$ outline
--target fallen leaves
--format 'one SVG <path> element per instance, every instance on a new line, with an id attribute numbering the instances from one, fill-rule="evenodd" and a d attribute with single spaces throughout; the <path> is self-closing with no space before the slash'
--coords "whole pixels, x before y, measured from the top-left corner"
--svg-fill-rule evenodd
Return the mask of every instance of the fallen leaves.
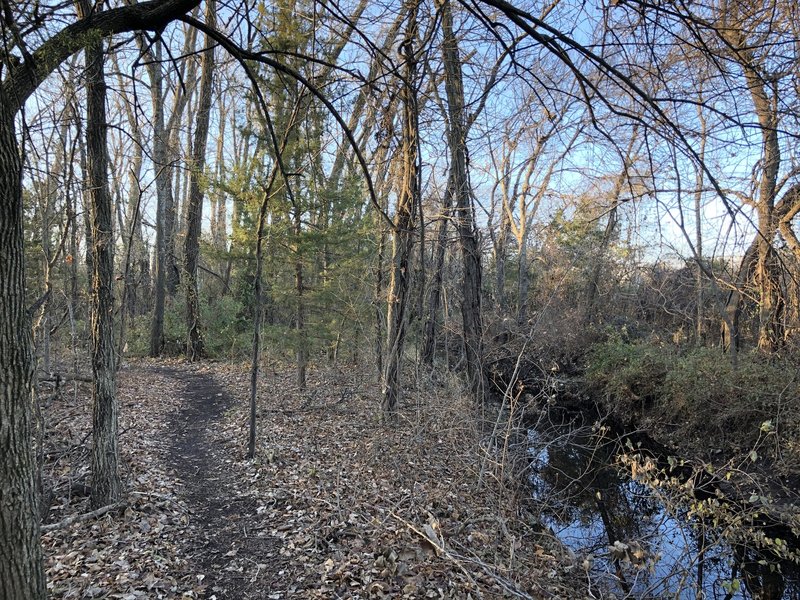
<path id="1" fill-rule="evenodd" d="M 558 550 L 531 520 L 509 488 L 480 482 L 482 432 L 471 401 L 436 384 L 406 390 L 406 403 L 395 426 L 385 427 L 376 418 L 381 392 L 362 367 L 310 371 L 306 390 L 295 387 L 293 369 L 272 365 L 260 385 L 258 456 L 245 460 L 248 405 L 247 368 L 223 363 L 187 364 L 137 361 L 122 371 L 119 388 L 124 433 L 121 442 L 128 486 L 127 509 L 51 531 L 43 535 L 51 596 L 58 598 L 309 598 L 484 598 L 581 597 L 580 582 L 569 579 Z M 87 499 L 70 495 L 74 482 L 87 480 L 88 399 L 81 394 L 48 408 L 48 443 L 53 459 L 47 468 L 54 491 L 51 522 L 88 511 Z"/>
<path id="2" fill-rule="evenodd" d="M 49 594 L 54 598 L 120 598 L 126 600 L 145 598 L 197 598 L 204 589 L 193 579 L 183 548 L 188 520 L 188 509 L 176 493 L 180 485 L 165 469 L 163 453 L 167 416 L 174 408 L 174 398 L 167 382 L 159 382 L 160 393 L 155 394 L 144 363 L 121 372 L 119 384 L 121 447 L 123 475 L 128 487 L 123 511 L 120 506 L 90 512 L 86 493 L 75 494 L 76 489 L 82 492 L 88 479 L 91 414 L 90 386 L 83 384 L 69 394 L 65 391 L 45 407 L 44 485 L 52 491 L 48 521 L 42 535 Z"/>
<path id="3" fill-rule="evenodd" d="M 395 427 L 385 428 L 376 417 L 381 393 L 360 369 L 311 371 L 307 390 L 297 390 L 291 368 L 269 368 L 259 394 L 259 447 L 255 460 L 243 461 L 247 431 L 247 371 L 231 365 L 214 365 L 216 380 L 223 382 L 235 400 L 222 423 L 211 434 L 235 472 L 232 494 L 257 499 L 245 520 L 262 525 L 266 534 L 281 541 L 279 553 L 284 572 L 271 589 L 295 598 L 429 598 L 580 597 L 580 593 L 557 578 L 546 581 L 547 593 L 542 592 L 543 573 L 562 573 L 556 551 L 542 554 L 540 544 L 548 543 L 536 528 L 519 517 L 519 505 L 494 495 L 492 488 L 478 485 L 480 436 L 469 400 L 439 389 L 408 391 L 416 403 L 407 405 Z M 287 577 L 297 583 L 294 592 L 279 583 Z"/>

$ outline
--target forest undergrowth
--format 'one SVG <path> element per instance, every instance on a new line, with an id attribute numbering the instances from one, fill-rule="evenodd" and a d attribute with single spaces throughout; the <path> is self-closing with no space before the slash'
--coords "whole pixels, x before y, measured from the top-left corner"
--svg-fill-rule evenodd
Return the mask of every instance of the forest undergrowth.
<path id="1" fill-rule="evenodd" d="M 495 416 L 475 406 L 451 376 L 417 375 L 393 424 L 383 424 L 379 417 L 380 389 L 365 366 L 310 370 L 306 390 L 297 389 L 290 367 L 270 363 L 262 373 L 258 409 L 259 437 L 255 460 L 246 460 L 248 372 L 244 365 L 213 361 L 194 366 L 181 361 L 128 360 L 120 371 L 121 443 L 127 492 L 122 504 L 90 519 L 86 486 L 91 422 L 89 384 L 69 381 L 56 394 L 41 392 L 45 421 L 43 479 L 48 508 L 43 536 L 50 593 L 57 598 L 582 598 L 585 575 L 551 535 L 538 526 L 528 503 L 524 480 L 505 460 L 494 430 Z"/>

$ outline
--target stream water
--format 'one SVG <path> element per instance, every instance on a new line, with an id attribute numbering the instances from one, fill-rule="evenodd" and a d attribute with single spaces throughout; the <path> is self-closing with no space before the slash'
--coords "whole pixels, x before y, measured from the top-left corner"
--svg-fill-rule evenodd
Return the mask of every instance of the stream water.
<path id="1" fill-rule="evenodd" d="M 541 511 L 541 521 L 577 556 L 577 564 L 588 570 L 592 596 L 599 598 L 643 598 L 717 599 L 752 598 L 762 600 L 800 599 L 800 578 L 797 567 L 741 547 L 734 549 L 713 529 L 696 519 L 686 518 L 686 511 L 663 490 L 653 489 L 635 481 L 615 463 L 619 444 L 600 440 L 591 426 L 547 422 L 530 431 L 528 440 L 531 463 L 530 481 L 535 499 Z"/>

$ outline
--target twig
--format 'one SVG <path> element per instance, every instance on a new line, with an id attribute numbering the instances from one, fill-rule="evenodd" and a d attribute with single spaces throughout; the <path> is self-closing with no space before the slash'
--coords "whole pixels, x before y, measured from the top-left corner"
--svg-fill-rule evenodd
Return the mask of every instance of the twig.
<path id="1" fill-rule="evenodd" d="M 57 373 L 52 377 L 40 378 L 39 381 L 42 382 L 59 382 L 75 381 L 87 383 L 91 383 L 93 379 L 91 375 L 79 374 L 63 374 Z"/>
<path id="2" fill-rule="evenodd" d="M 66 527 L 78 522 L 94 518 L 99 517 L 113 510 L 126 506 L 126 502 L 118 502 L 120 503 L 111 504 L 90 512 L 71 516 L 59 522 L 51 524 L 46 524 L 41 526 L 41 531 L 46 532 Z"/>
<path id="3" fill-rule="evenodd" d="M 179 499 L 176 497 L 171 495 L 154 492 L 146 492 L 132 491 L 128 493 L 131 495 L 146 497 L 154 498 L 175 503 L 180 505 Z"/>
<path id="4" fill-rule="evenodd" d="M 475 592 L 478 598 L 484 598 L 477 583 L 473 576 L 464 566 L 460 560 L 444 548 L 444 543 L 440 544 L 438 539 L 431 539 L 431 537 L 403 518 L 392 512 L 391 516 L 405 525 L 411 530 L 433 546 L 437 553 L 447 558 L 458 566 L 475 588 Z"/>
<path id="5" fill-rule="evenodd" d="M 453 554 L 453 556 L 465 562 L 476 565 L 482 569 L 486 575 L 495 580 L 505 591 L 514 596 L 528 600 L 533 600 L 532 596 L 516 587 L 514 583 L 504 577 L 501 576 L 496 572 L 494 567 L 479 559 L 474 553 L 470 552 L 474 556 L 466 556 L 458 554 Z M 544 588 L 540 588 L 538 592 L 548 598 L 554 596 Z"/>

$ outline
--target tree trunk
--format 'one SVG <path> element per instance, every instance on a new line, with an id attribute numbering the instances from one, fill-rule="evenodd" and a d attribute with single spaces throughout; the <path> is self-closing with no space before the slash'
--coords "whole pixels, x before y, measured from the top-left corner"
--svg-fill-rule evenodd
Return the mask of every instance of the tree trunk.
<path id="1" fill-rule="evenodd" d="M 153 114 L 153 141 L 152 160 L 155 171 L 155 182 L 157 199 L 156 218 L 156 241 L 155 280 L 153 318 L 151 323 L 150 356 L 155 357 L 161 354 L 164 344 L 164 314 L 167 296 L 174 296 L 179 280 L 179 271 L 176 264 L 175 249 L 175 202 L 171 162 L 176 143 L 177 127 L 188 101 L 189 92 L 177 91 L 170 118 L 166 122 L 163 88 L 163 73 L 161 67 L 161 46 L 156 44 L 156 54 L 147 63 Z M 189 56 L 194 50 L 196 32 L 192 28 L 186 38 L 183 54 Z M 190 84 L 194 83 L 195 72 L 192 61 L 183 78 Z M 149 53 L 142 44 L 143 52 Z"/>
<path id="2" fill-rule="evenodd" d="M 301 224 L 301 216 L 297 208 L 294 217 L 294 231 L 297 242 L 296 251 L 297 255 L 294 268 L 295 272 L 295 281 L 296 303 L 295 311 L 296 349 L 296 381 L 299 389 L 306 389 L 306 375 L 308 356 L 305 337 L 305 310 L 303 264 L 300 255 L 300 241 L 302 233 Z"/>
<path id="3" fill-rule="evenodd" d="M 383 349 L 384 341 L 384 324 L 383 313 L 381 309 L 383 302 L 383 268 L 386 242 L 386 235 L 383 220 L 378 217 L 377 222 L 380 229 L 378 244 L 377 260 L 374 271 L 375 279 L 374 297 L 375 321 L 375 356 L 378 379 L 382 384 L 383 376 L 383 369 L 384 353 Z"/>
<path id="4" fill-rule="evenodd" d="M 3 497 L 0 506 L 0 595 L 4 600 L 38 600 L 47 598 L 40 543 L 38 499 L 35 490 L 35 463 L 31 443 L 31 414 L 33 399 L 34 364 L 30 320 L 25 301 L 24 245 L 22 187 L 22 159 L 16 139 L 15 116 L 10 104 L 0 91 L 0 296 L 4 299 L 0 304 L 0 362 L 2 370 L 0 385 L 0 476 Z"/>
<path id="5" fill-rule="evenodd" d="M 753 264 L 746 254 L 739 272 L 752 275 L 758 299 L 758 349 L 770 352 L 776 350 L 783 341 L 783 301 L 779 276 L 780 270 L 773 244 L 778 228 L 778 221 L 775 211 L 778 175 L 781 161 L 781 151 L 778 133 L 779 119 L 778 112 L 779 108 L 777 80 L 767 76 L 768 69 L 763 60 L 756 57 L 743 30 L 723 29 L 723 36 L 734 51 L 733 57 L 741 68 L 760 127 L 761 141 L 761 156 L 758 180 L 754 181 L 758 197 L 753 201 L 758 219 L 758 231 L 750 248 L 756 251 Z M 739 284 L 744 282 L 738 276 L 737 289 L 731 296 L 727 311 L 729 315 L 740 315 L 744 296 Z M 737 4 L 731 4 L 732 14 L 725 17 L 735 19 L 740 16 Z M 731 333 L 738 337 L 738 330 Z"/>
<path id="6" fill-rule="evenodd" d="M 137 312 L 137 292 L 136 277 L 133 266 L 139 264 L 144 245 L 141 228 L 141 205 L 142 195 L 139 186 L 143 160 L 143 153 L 140 132 L 134 121 L 130 121 L 133 137 L 135 142 L 133 163 L 129 172 L 129 195 L 126 212 L 125 227 L 120 226 L 121 231 L 127 231 L 127 237 L 124 241 L 125 256 L 123 278 L 123 289 L 120 307 L 120 313 L 118 349 L 119 356 L 123 356 L 126 340 L 126 324 L 129 318 L 132 325 Z"/>
<path id="7" fill-rule="evenodd" d="M 744 255 L 735 279 L 732 283 L 732 289 L 727 302 L 722 312 L 722 347 L 730 353 L 731 361 L 734 368 L 738 368 L 738 352 L 741 346 L 740 321 L 747 283 L 752 279 L 758 255 L 758 245 L 756 239 L 748 248 Z"/>
<path id="8" fill-rule="evenodd" d="M 22 156 L 16 140 L 15 117 L 43 80 L 65 60 L 83 45 L 104 36 L 129 31 L 134 26 L 142 29 L 163 30 L 165 25 L 193 7 L 195 0 L 168 0 L 163 2 L 146 2 L 95 13 L 68 26 L 39 45 L 34 61 L 28 57 L 4 76 L 0 90 L 0 298 L 0 370 L 0 480 L 2 484 L 2 500 L 0 504 L 0 598 L 7 600 L 41 600 L 47 597 L 41 559 L 38 502 L 35 491 L 34 459 L 31 450 L 30 416 L 33 399 L 34 368 L 30 317 L 25 303 L 24 210 L 22 188 Z M 109 206 L 108 223 L 112 219 Z"/>
<path id="9" fill-rule="evenodd" d="M 405 39 L 401 45 L 401 51 L 405 60 L 405 81 L 401 92 L 403 105 L 403 127 L 401 147 L 402 175 L 397 196 L 392 239 L 392 261 L 390 269 L 387 304 L 387 350 L 382 389 L 382 407 L 385 418 L 393 419 L 400 399 L 400 373 L 406 332 L 410 285 L 410 261 L 413 243 L 414 212 L 419 200 L 418 152 L 418 131 L 416 99 L 416 81 L 417 69 L 414 49 L 417 33 L 417 4 L 415 0 L 410 1 L 406 26 Z"/>
<path id="10" fill-rule="evenodd" d="M 450 210 L 452 186 L 448 186 L 442 208 L 442 213 L 439 220 L 435 250 L 433 277 L 429 293 L 426 319 L 424 324 L 421 357 L 421 362 L 429 366 L 433 364 L 435 354 L 436 338 L 436 325 L 441 299 L 441 293 L 443 278 L 443 272 L 447 247 L 447 228 Z"/>
<path id="11" fill-rule="evenodd" d="M 189 191 L 187 229 L 185 244 L 185 271 L 187 326 L 187 359 L 195 362 L 205 355 L 204 343 L 202 334 L 197 275 L 204 194 L 199 182 L 205 166 L 206 145 L 210 119 L 214 63 L 214 50 L 211 40 L 206 38 L 207 47 L 202 59 L 199 105 L 196 124 Z M 206 22 L 211 27 L 215 27 L 215 0 L 208 0 L 206 6 Z"/>
<path id="12" fill-rule="evenodd" d="M 703 344 L 705 313 L 704 306 L 705 301 L 704 292 L 704 266 L 702 220 L 702 203 L 704 180 L 704 172 L 699 166 L 696 170 L 694 201 L 696 267 L 695 279 L 696 291 L 696 305 L 695 342 L 698 347 Z M 705 163 L 705 152 L 707 137 L 707 123 L 700 104 L 697 105 L 697 115 L 701 125 L 700 130 L 700 145 L 698 155 L 701 163 Z M 699 99 L 703 101 L 702 92 Z"/>
<path id="13" fill-rule="evenodd" d="M 169 189 L 170 174 L 167 163 L 167 147 L 164 128 L 164 108 L 160 62 L 148 69 L 151 81 L 151 95 L 153 115 L 153 164 L 156 171 L 155 182 L 157 201 L 156 211 L 155 274 L 154 305 L 150 336 L 150 357 L 160 356 L 164 346 L 164 315 L 167 291 L 166 287 L 168 263 L 167 256 L 168 239 L 171 235 L 167 223 L 167 214 L 172 211 Z"/>
<path id="14" fill-rule="evenodd" d="M 253 332 L 253 341 L 250 377 L 249 431 L 247 458 L 254 458 L 256 449 L 257 401 L 258 382 L 260 361 L 260 338 L 263 309 L 263 291 L 262 287 L 263 257 L 263 243 L 267 209 L 271 191 L 271 184 L 266 191 L 260 207 L 257 231 L 255 277 L 254 286 L 255 298 Z"/>
<path id="15" fill-rule="evenodd" d="M 462 316 L 467 373 L 471 390 L 476 399 L 483 400 L 486 388 L 483 367 L 483 339 L 481 305 L 481 271 L 480 252 L 475 226 L 471 187 L 469 179 L 466 135 L 467 131 L 463 84 L 458 44 L 453 28 L 453 18 L 449 0 L 440 0 L 443 36 L 442 49 L 445 72 L 445 85 L 449 117 L 449 131 L 448 142 L 450 154 L 454 197 L 454 215 L 462 251 L 463 266 L 462 295 Z"/>
<path id="16" fill-rule="evenodd" d="M 618 215 L 619 197 L 624 177 L 622 174 L 618 179 L 618 184 L 615 193 L 612 198 L 612 205 L 609 211 L 605 229 L 595 258 L 595 262 L 587 285 L 586 298 L 586 306 L 583 321 L 585 326 L 592 324 L 595 314 L 596 303 L 599 290 L 599 285 L 605 259 L 610 245 L 616 232 L 618 220 Z"/>
<path id="17" fill-rule="evenodd" d="M 507 211 L 502 207 L 501 212 L 500 223 L 495 250 L 495 293 L 497 305 L 499 307 L 501 314 L 505 314 L 508 304 L 506 296 L 506 271 L 507 247 L 509 235 L 510 223 L 509 217 Z"/>
<path id="18" fill-rule="evenodd" d="M 93 408 L 92 486 L 91 503 L 95 509 L 118 501 L 121 494 L 121 484 L 118 472 L 119 455 L 118 446 L 118 410 L 116 398 L 116 380 L 113 323 L 113 268 L 113 214 L 108 184 L 108 171 L 106 107 L 106 90 L 102 42 L 96 42 L 86 47 L 87 93 L 87 121 L 86 132 L 89 187 L 92 204 L 93 271 L 92 284 L 92 336 Z"/>
<path id="19" fill-rule="evenodd" d="M 526 223 L 521 223 L 522 236 L 519 245 L 518 268 L 517 311 L 517 324 L 524 325 L 528 318 L 528 299 L 530 284 L 530 273 L 528 261 L 528 235 Z"/>

